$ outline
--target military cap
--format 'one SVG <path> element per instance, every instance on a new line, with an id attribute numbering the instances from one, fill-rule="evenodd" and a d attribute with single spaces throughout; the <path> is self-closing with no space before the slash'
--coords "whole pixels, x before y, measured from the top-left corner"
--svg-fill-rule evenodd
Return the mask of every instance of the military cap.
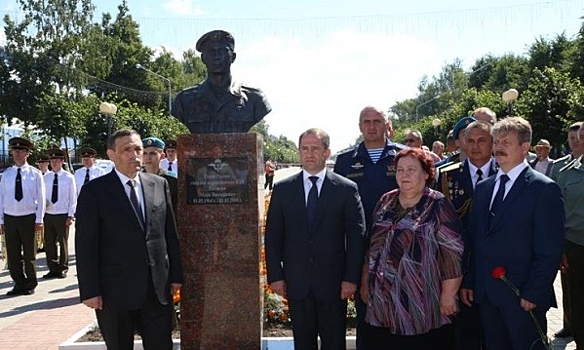
<path id="1" fill-rule="evenodd" d="M 81 148 L 79 152 L 80 152 L 82 158 L 84 157 L 88 157 L 92 158 L 96 157 L 97 153 L 95 149 L 88 147 L 83 147 L 85 148 Z"/>
<path id="2" fill-rule="evenodd" d="M 536 148 L 540 147 L 544 147 L 549 149 L 553 148 L 552 147 L 549 141 L 545 139 L 540 139 L 537 143 L 535 147 Z"/>
<path id="3" fill-rule="evenodd" d="M 18 137 L 14 137 L 9 140 L 9 144 L 12 149 L 29 150 L 33 148 L 33 146 L 32 142 L 24 138 Z"/>
<path id="4" fill-rule="evenodd" d="M 166 143 L 166 148 L 164 149 L 170 149 L 168 148 L 175 149 L 177 148 L 177 141 L 175 140 L 167 140 Z"/>
<path id="5" fill-rule="evenodd" d="M 50 159 L 64 159 L 65 157 L 65 151 L 59 148 L 51 148 L 47 150 L 47 154 Z"/>
<path id="6" fill-rule="evenodd" d="M 49 162 L 50 159 L 48 155 L 42 154 L 37 157 L 37 163 Z"/>
<path id="7" fill-rule="evenodd" d="M 142 140 L 143 146 L 144 148 L 149 147 L 155 147 L 163 149 L 165 149 L 165 144 L 161 139 L 154 137 L 147 137 Z"/>
<path id="8" fill-rule="evenodd" d="M 460 131 L 464 130 L 468 125 L 477 120 L 473 117 L 464 117 L 458 121 L 455 125 L 453 129 L 453 136 L 454 140 L 457 140 L 459 136 Z"/>
<path id="9" fill-rule="evenodd" d="M 232 50 L 234 49 L 234 38 L 231 33 L 221 30 L 214 30 L 207 33 L 200 37 L 196 44 L 196 51 L 203 52 L 205 45 L 210 42 L 219 42 L 224 44 Z"/>

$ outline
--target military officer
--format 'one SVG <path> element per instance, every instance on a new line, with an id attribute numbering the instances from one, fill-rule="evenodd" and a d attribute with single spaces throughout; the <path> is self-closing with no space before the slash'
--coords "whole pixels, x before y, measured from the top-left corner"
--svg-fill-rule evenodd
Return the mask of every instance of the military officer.
<path id="1" fill-rule="evenodd" d="M 104 170 L 100 168 L 95 165 L 95 158 L 97 154 L 96 150 L 92 148 L 88 147 L 80 148 L 81 159 L 84 167 L 79 168 L 75 173 L 75 181 L 78 195 L 83 185 L 89 181 L 101 176 L 105 174 Z"/>
<path id="2" fill-rule="evenodd" d="M 456 209 L 463 224 L 463 236 L 467 247 L 470 241 L 470 232 L 468 228 L 468 216 L 473 200 L 475 186 L 480 181 L 496 173 L 497 169 L 495 160 L 492 156 L 493 139 L 491 133 L 491 124 L 487 122 L 477 121 L 472 117 L 464 117 L 454 126 L 460 141 L 461 153 L 466 157 L 464 161 L 449 164 L 440 169 L 437 184 L 437 189 L 450 199 Z M 468 306 L 461 304 L 461 309 L 454 322 L 456 329 L 458 349 L 482 349 L 480 318 L 476 307 L 469 308 Z M 463 257 L 463 264 L 467 268 L 470 257 L 466 253 Z"/>
<path id="3" fill-rule="evenodd" d="M 163 177 L 168 181 L 171 199 L 176 219 L 178 190 L 178 181 L 175 172 L 164 170 L 166 169 L 160 165 L 162 164 L 161 160 L 164 155 L 165 144 L 161 139 L 154 137 L 147 137 L 142 140 L 143 146 L 143 158 L 144 172 L 158 175 Z M 173 147 L 176 148 L 176 142 Z M 166 145 L 167 149 L 170 146 Z"/>
<path id="4" fill-rule="evenodd" d="M 20 137 L 13 137 L 9 142 L 15 165 L 6 169 L 0 180 L 0 233 L 5 235 L 9 272 L 16 285 L 7 294 L 8 296 L 29 295 L 33 294 L 38 283 L 36 273 L 36 253 L 35 232 L 42 228 L 45 209 L 45 188 L 41 172 L 27 163 L 33 145 L 31 141 Z"/>
<path id="5" fill-rule="evenodd" d="M 65 155 L 65 151 L 58 148 L 46 150 L 51 162 L 52 171 L 44 175 L 44 183 L 47 190 L 46 211 L 44 218 L 44 244 L 49 272 L 43 276 L 43 279 L 60 278 L 66 278 L 68 270 L 68 246 L 69 228 L 73 222 L 77 203 L 77 196 L 74 176 L 70 173 L 63 170 L 63 166 Z"/>
<path id="6" fill-rule="evenodd" d="M 167 140 L 166 143 L 162 142 L 162 144 L 166 146 L 166 148 L 163 147 L 163 156 L 165 156 L 160 162 L 159 166 L 169 174 L 172 173 L 174 174 L 174 177 L 178 177 L 178 171 L 177 148 L 177 141 L 173 140 Z"/>
<path id="7" fill-rule="evenodd" d="M 439 175 L 440 168 L 458 163 L 459 163 L 465 160 L 467 156 L 464 150 L 464 131 L 467 125 L 477 120 L 473 117 L 463 117 L 455 124 L 452 133 L 452 137 L 454 141 L 455 145 L 457 149 L 450 156 L 443 160 L 435 164 L 438 173 Z"/>
<path id="8" fill-rule="evenodd" d="M 39 156 L 36 163 L 38 167 L 42 174 L 43 175 L 45 175 L 48 171 L 49 173 L 49 164 L 50 160 L 48 156 L 44 154 L 40 155 Z"/>
<path id="9" fill-rule="evenodd" d="M 201 58 L 207 69 L 207 79 L 197 86 L 185 89 L 176 96 L 171 114 L 185 124 L 191 133 L 199 134 L 248 132 L 251 127 L 260 121 L 272 110 L 262 90 L 233 81 L 231 74 L 231 64 L 235 61 L 236 55 L 234 51 L 234 37 L 229 33 L 222 30 L 215 30 L 205 34 L 197 41 L 196 46 L 197 51 L 201 52 Z"/>

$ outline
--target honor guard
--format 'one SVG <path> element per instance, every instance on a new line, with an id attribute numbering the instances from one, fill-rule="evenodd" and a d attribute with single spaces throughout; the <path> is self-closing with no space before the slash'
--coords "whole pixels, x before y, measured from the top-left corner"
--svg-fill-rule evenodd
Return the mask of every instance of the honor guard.
<path id="1" fill-rule="evenodd" d="M 50 160 L 48 156 L 46 154 L 42 154 L 37 158 L 37 162 L 36 163 L 38 167 L 42 174 L 43 175 L 45 175 L 48 171 L 49 173 L 49 164 Z"/>
<path id="2" fill-rule="evenodd" d="M 143 156 L 144 172 L 158 175 L 163 177 L 168 181 L 174 213 L 176 218 L 178 202 L 177 203 L 178 191 L 178 180 L 175 172 L 165 170 L 165 168 L 161 165 L 163 160 L 168 158 L 161 159 L 164 155 L 164 150 L 165 148 L 174 150 L 174 163 L 176 167 L 176 142 L 172 143 L 172 148 L 164 143 L 161 139 L 154 137 L 148 137 L 142 140 L 143 146 Z"/>
<path id="3" fill-rule="evenodd" d="M 160 162 L 160 167 L 165 170 L 166 174 L 173 176 L 176 178 L 178 177 L 178 170 L 177 147 L 177 140 L 167 140 L 166 143 L 161 141 L 163 146 L 163 151 L 165 156 Z"/>
<path id="4" fill-rule="evenodd" d="M 89 147 L 85 147 L 80 149 L 81 159 L 84 167 L 79 168 L 75 173 L 75 181 L 78 195 L 83 185 L 92 180 L 105 174 L 105 171 L 95 165 L 95 160 L 97 153 L 95 149 Z"/>
<path id="5" fill-rule="evenodd" d="M 45 210 L 45 188 L 41 172 L 27 163 L 33 145 L 31 141 L 20 137 L 13 137 L 9 142 L 14 162 L 13 166 L 5 170 L 0 180 L 0 233 L 5 235 L 5 239 L 7 251 L 7 258 L 10 275 L 16 285 L 7 294 L 8 296 L 27 295 L 33 294 L 38 283 L 36 273 L 36 248 L 35 232 L 42 229 Z"/>
<path id="6" fill-rule="evenodd" d="M 47 154 L 50 159 L 52 171 L 44 175 L 44 183 L 47 191 L 46 210 L 44 218 L 44 244 L 46 255 L 47 265 L 49 272 L 43 276 L 44 279 L 59 278 L 66 278 L 68 270 L 68 245 L 69 229 L 73 221 L 76 209 L 77 201 L 77 196 L 74 176 L 70 173 L 63 170 L 63 166 L 65 157 L 65 151 L 61 149 L 55 148 L 47 150 Z"/>

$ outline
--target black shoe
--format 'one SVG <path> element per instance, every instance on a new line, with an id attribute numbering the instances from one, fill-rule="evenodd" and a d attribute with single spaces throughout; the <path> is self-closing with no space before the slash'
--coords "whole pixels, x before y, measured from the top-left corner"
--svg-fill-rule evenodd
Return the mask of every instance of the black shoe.
<path id="1" fill-rule="evenodd" d="M 59 278 L 59 275 L 61 274 L 54 272 L 50 272 L 42 276 L 43 279 L 48 279 Z"/>
<path id="2" fill-rule="evenodd" d="M 36 292 L 35 291 L 34 289 L 25 289 L 27 290 L 23 290 L 21 294 L 22 295 L 32 295 Z"/>
<path id="3" fill-rule="evenodd" d="M 563 338 L 572 337 L 572 334 L 570 330 L 564 328 L 554 334 L 554 337 L 559 338 Z"/>
<path id="4" fill-rule="evenodd" d="M 57 274 L 56 277 L 60 279 L 63 279 L 67 277 L 67 273 L 65 272 L 61 272 Z"/>
<path id="5" fill-rule="evenodd" d="M 23 289 L 13 288 L 13 289 L 5 294 L 8 296 L 14 296 L 27 295 L 31 295 L 35 293 L 35 290 L 33 289 Z"/>

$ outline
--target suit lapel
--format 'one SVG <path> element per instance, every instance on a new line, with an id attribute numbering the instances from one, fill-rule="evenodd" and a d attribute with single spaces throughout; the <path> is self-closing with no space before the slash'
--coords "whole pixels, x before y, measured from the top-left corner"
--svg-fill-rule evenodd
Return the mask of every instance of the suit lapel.
<path id="1" fill-rule="evenodd" d="M 151 206 L 154 201 L 154 197 L 155 191 L 154 189 L 155 185 L 153 181 L 149 178 L 140 173 L 139 175 L 142 188 L 142 191 L 144 199 L 143 202 L 145 218 L 144 219 L 145 226 L 148 227 L 149 225 L 150 217 L 149 213 L 153 212 Z M 145 227 L 144 229 L 145 233 L 147 231 Z"/>
<path id="2" fill-rule="evenodd" d="M 141 231 L 143 230 L 140 222 L 126 193 L 126 190 L 116 172 L 112 170 L 111 174 L 105 175 L 110 177 L 111 186 L 108 186 L 107 190 L 109 190 L 115 202 L 121 203 L 126 213 L 125 216 L 134 218 L 134 222 Z"/>
<path id="3" fill-rule="evenodd" d="M 470 167 L 468 163 L 468 159 L 466 159 L 463 164 L 462 169 L 462 177 L 461 181 L 464 189 L 466 193 L 466 197 L 470 197 L 474 196 L 474 189 L 472 177 L 470 171 Z"/>
<path id="4" fill-rule="evenodd" d="M 494 222 L 492 223 L 492 227 L 495 228 L 504 221 L 501 219 L 506 216 L 506 213 L 511 212 L 510 208 L 512 208 L 514 202 L 521 193 L 528 183 L 532 171 L 529 166 L 522 171 L 513 184 L 513 185 L 504 199 L 499 210 L 498 209 L 499 214 L 493 218 Z"/>
<path id="5" fill-rule="evenodd" d="M 324 177 L 322 186 L 319 194 L 318 201 L 316 219 L 316 223 L 315 228 L 317 228 L 322 220 L 325 216 L 327 199 L 322 199 L 328 197 L 332 194 L 334 184 L 334 180 L 329 177 L 329 171 L 327 170 Z"/>

